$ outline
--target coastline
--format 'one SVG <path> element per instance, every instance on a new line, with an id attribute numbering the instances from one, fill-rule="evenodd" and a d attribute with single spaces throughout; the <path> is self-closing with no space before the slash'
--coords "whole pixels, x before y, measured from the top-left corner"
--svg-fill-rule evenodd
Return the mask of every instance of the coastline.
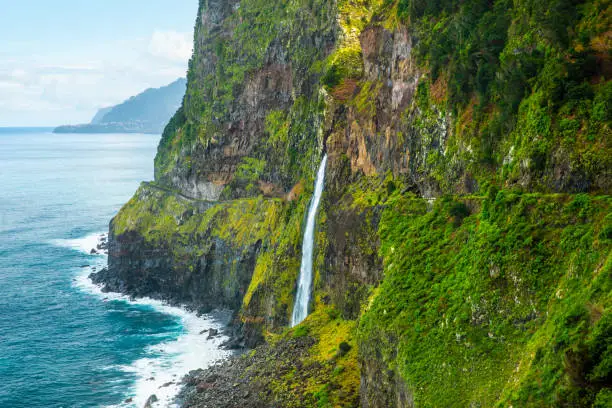
<path id="1" fill-rule="evenodd" d="M 146 348 L 146 356 L 127 365 L 106 368 L 131 373 L 135 376 L 135 382 L 125 393 L 125 399 L 117 404 L 109 406 L 115 408 L 140 408 L 144 406 L 171 408 L 183 406 L 178 397 L 183 393 L 184 381 L 193 373 L 226 361 L 234 354 L 223 345 L 231 341 L 226 332 L 232 313 L 228 310 L 215 310 L 205 314 L 198 313 L 184 305 L 170 304 L 161 300 L 148 297 L 137 297 L 115 292 L 105 291 L 103 285 L 94 283 L 91 279 L 91 274 L 103 270 L 106 266 L 106 250 L 104 245 L 106 234 L 96 233 L 77 239 L 53 241 L 55 245 L 63 246 L 92 256 L 91 265 L 82 265 L 73 280 L 72 286 L 106 303 L 120 302 L 139 307 L 151 308 L 158 312 L 175 317 L 180 321 L 181 329 L 179 335 L 175 338 Z"/>

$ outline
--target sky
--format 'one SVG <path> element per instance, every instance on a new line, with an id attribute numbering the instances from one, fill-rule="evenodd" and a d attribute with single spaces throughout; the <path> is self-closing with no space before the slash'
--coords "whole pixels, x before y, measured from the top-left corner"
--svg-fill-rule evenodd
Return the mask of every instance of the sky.
<path id="1" fill-rule="evenodd" d="M 151 87 L 160 87 L 186 75 L 187 64 L 192 52 L 193 32 L 199 0 L 0 0 L 0 126 L 54 126 L 64 124 L 88 123 L 99 108 L 116 104 Z"/>

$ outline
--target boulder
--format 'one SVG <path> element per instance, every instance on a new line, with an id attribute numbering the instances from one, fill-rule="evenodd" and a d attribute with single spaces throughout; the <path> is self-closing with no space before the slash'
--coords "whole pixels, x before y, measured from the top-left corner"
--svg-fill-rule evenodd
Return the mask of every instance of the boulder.
<path id="1" fill-rule="evenodd" d="M 210 328 L 212 329 L 209 330 L 209 334 L 207 338 L 207 339 L 211 339 L 217 336 L 218 336 L 219 333 L 217 329 Z"/>
<path id="2" fill-rule="evenodd" d="M 147 400 L 144 406 L 144 408 L 152 408 L 154 403 L 158 402 L 158 399 L 156 395 L 154 394 L 153 393 Z"/>

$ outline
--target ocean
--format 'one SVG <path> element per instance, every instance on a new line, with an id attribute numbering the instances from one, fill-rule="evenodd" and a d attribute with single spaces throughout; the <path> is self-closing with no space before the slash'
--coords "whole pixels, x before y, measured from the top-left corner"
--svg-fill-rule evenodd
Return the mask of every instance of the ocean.
<path id="1" fill-rule="evenodd" d="M 153 177 L 153 162 L 159 136 L 127 134 L 55 135 L 48 129 L 14 129 L 0 129 L 0 408 L 65 407 L 142 407 L 151 394 L 155 394 L 160 400 L 156 407 L 171 407 L 178 391 L 180 378 L 192 369 L 203 368 L 228 355 L 218 347 L 223 338 L 207 340 L 204 330 L 223 327 L 218 316 L 197 316 L 180 308 L 171 307 L 150 299 L 130 300 L 120 295 L 103 293 L 86 278 L 93 269 L 105 267 L 105 255 L 91 255 L 90 250 L 107 230 L 109 221 L 136 190 L 140 182 Z"/>

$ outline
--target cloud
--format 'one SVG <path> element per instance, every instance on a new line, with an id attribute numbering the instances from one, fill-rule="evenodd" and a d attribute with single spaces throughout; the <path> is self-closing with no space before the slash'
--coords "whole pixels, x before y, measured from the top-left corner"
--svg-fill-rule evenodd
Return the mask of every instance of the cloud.
<path id="1" fill-rule="evenodd" d="M 161 58 L 176 62 L 187 62 L 192 54 L 192 39 L 190 33 L 181 33 L 174 31 L 155 31 L 153 34 L 149 43 L 148 51 L 152 56 Z"/>
<path id="2" fill-rule="evenodd" d="M 151 87 L 163 86 L 185 75 L 188 61 L 192 53 L 191 34 L 157 30 L 148 37 L 122 40 L 115 43 L 108 42 L 81 50 L 58 51 L 43 55 L 14 56 L 0 54 L 0 126 L 31 126 L 68 124 L 88 122 L 99 108 L 116 104 Z"/>

